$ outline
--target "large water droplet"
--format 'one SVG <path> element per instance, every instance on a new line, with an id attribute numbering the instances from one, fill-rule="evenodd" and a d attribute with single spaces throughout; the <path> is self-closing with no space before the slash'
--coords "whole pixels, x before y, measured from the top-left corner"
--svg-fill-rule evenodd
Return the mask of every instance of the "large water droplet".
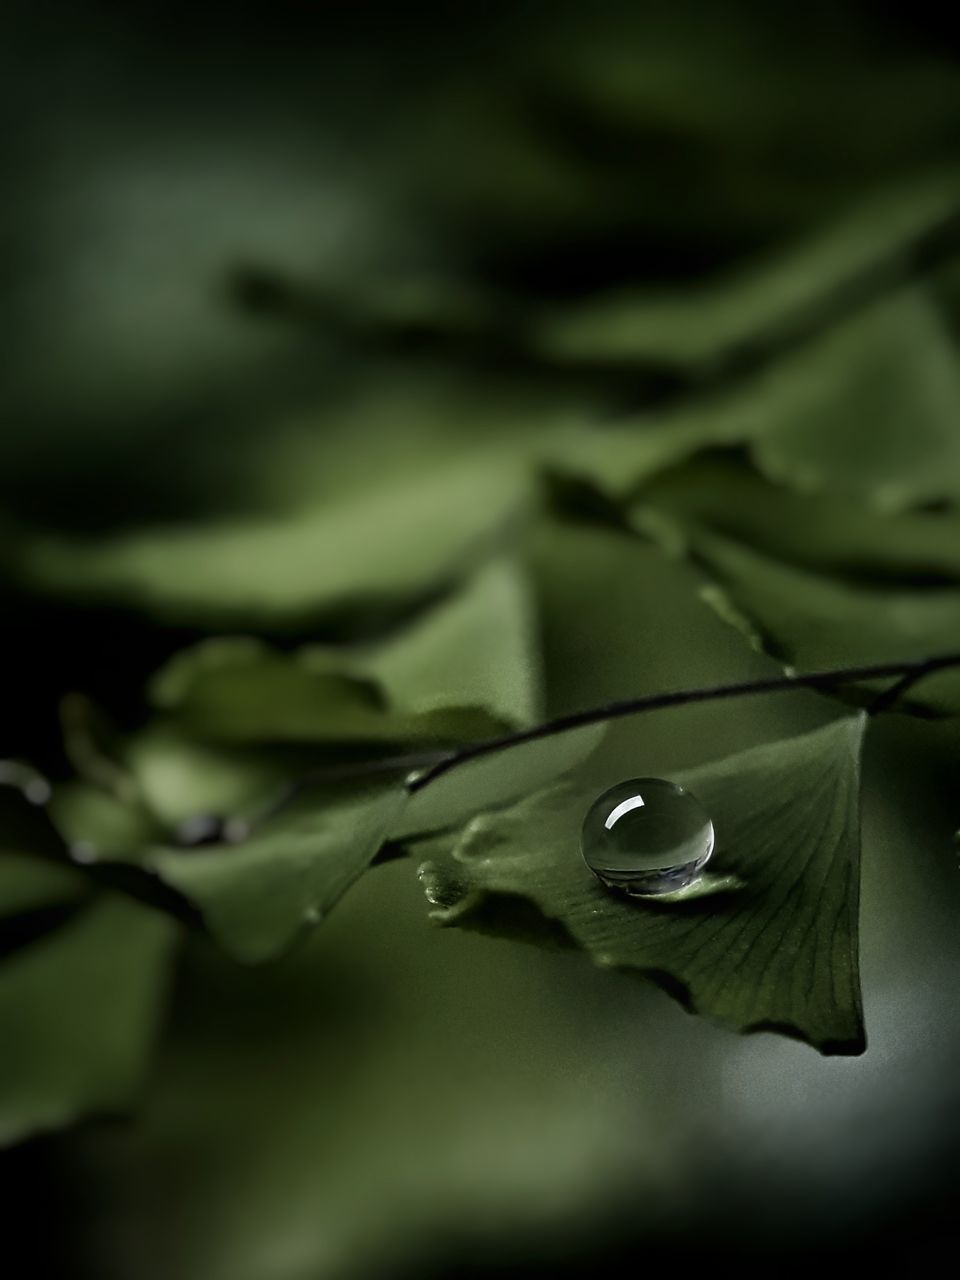
<path id="1" fill-rule="evenodd" d="M 684 889 L 694 883 L 714 850 L 714 830 L 712 821 L 698 800 L 680 786 L 664 779 L 643 778 L 624 781 L 603 793 L 591 806 L 584 821 L 581 837 L 581 851 L 588 868 L 606 885 L 637 897 L 655 897 Z"/>

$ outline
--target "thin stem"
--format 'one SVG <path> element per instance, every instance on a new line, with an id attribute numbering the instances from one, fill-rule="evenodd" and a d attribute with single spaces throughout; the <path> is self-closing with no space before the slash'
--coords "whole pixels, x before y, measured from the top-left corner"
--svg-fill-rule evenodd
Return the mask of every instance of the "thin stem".
<path id="1" fill-rule="evenodd" d="M 447 755 L 410 780 L 407 785 L 410 792 L 415 793 L 452 769 L 468 761 L 492 754 L 500 750 L 548 737 L 574 729 L 647 711 L 729 698 L 779 692 L 794 688 L 830 689 L 842 684 L 894 676 L 902 677 L 893 688 L 873 702 L 871 714 L 888 707 L 908 688 L 932 672 L 960 666 L 960 653 L 909 662 L 891 663 L 800 673 L 717 686 L 668 692 L 617 701 L 554 719 L 533 727 L 467 746 Z"/>
<path id="2" fill-rule="evenodd" d="M 871 715 L 890 709 L 916 682 L 936 672 L 960 665 L 960 652 L 912 661 L 822 670 L 693 689 L 672 691 L 617 701 L 547 721 L 539 725 L 460 747 L 396 755 L 352 764 L 319 769 L 294 780 L 282 788 L 251 821 L 249 829 L 258 828 L 288 807 L 307 788 L 345 782 L 353 782 L 394 773 L 422 770 L 406 780 L 407 789 L 412 795 L 459 765 L 510 748 L 586 726 L 654 710 L 730 698 L 775 693 L 797 688 L 830 690 L 842 684 L 887 677 L 900 677 L 893 686 L 876 697 L 868 708 Z"/>
<path id="3" fill-rule="evenodd" d="M 869 709 L 870 715 L 890 708 L 905 693 L 927 675 L 960 666 L 960 652 L 907 662 L 831 669 L 651 695 L 618 701 L 557 718 L 532 727 L 459 748 L 400 755 L 314 772 L 292 783 L 252 823 L 257 827 L 288 805 L 295 796 L 308 786 L 418 768 L 423 771 L 406 780 L 408 792 L 416 793 L 457 766 L 527 742 L 543 739 L 577 728 L 653 710 L 731 698 L 781 692 L 794 688 L 831 689 L 843 684 L 887 677 L 899 677 L 893 686 L 874 699 Z M 137 865 L 104 862 L 77 866 L 104 889 L 120 892 L 174 915 L 185 923 L 202 926 L 201 914 L 177 891 L 164 884 L 156 875 Z M 63 854 L 37 850 L 39 856 L 59 862 L 64 860 Z M 4 943 L 0 936 L 0 954 Z"/>
<path id="4" fill-rule="evenodd" d="M 956 660 L 951 654 L 941 657 L 935 657 L 915 664 L 911 670 L 905 671 L 901 678 L 876 698 L 870 705 L 869 710 L 871 715 L 891 709 L 916 683 L 930 675 L 957 665 Z"/>
<path id="5" fill-rule="evenodd" d="M 398 772 L 408 773 L 413 770 L 433 767 L 456 756 L 458 752 L 454 747 L 394 756 L 377 758 L 367 761 L 318 769 L 288 782 L 250 819 L 249 828 L 259 827 L 289 806 L 308 788 L 335 784 L 339 782 L 358 782 Z"/>

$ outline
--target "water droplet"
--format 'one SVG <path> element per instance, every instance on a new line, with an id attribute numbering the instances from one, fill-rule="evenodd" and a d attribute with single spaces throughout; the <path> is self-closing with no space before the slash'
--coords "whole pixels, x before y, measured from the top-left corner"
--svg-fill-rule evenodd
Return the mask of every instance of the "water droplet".
<path id="1" fill-rule="evenodd" d="M 584 821 L 581 837 L 581 852 L 589 869 L 606 885 L 637 897 L 656 897 L 692 886 L 714 850 L 714 830 L 712 821 L 698 800 L 679 785 L 662 779 L 642 778 L 625 781 L 603 793 L 591 806 Z"/>

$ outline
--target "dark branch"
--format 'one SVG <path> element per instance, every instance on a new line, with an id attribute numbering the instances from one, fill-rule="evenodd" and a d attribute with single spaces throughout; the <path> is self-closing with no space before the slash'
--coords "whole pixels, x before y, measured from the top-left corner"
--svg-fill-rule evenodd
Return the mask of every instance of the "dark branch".
<path id="1" fill-rule="evenodd" d="M 921 680 L 932 674 L 957 666 L 956 656 L 951 655 L 928 659 L 914 664 L 912 668 L 904 672 L 900 679 L 883 692 L 870 704 L 869 710 L 872 715 L 889 710 L 903 698 L 905 694 Z"/>
<path id="2" fill-rule="evenodd" d="M 929 675 L 960 666 L 960 652 L 907 662 L 878 664 L 801 673 L 702 688 L 675 691 L 616 701 L 463 747 L 399 755 L 326 770 L 318 770 L 290 783 L 251 825 L 258 826 L 284 809 L 297 795 L 310 786 L 400 772 L 422 771 L 407 778 L 406 787 L 411 794 L 419 791 L 457 766 L 524 743 L 543 739 L 586 726 L 654 710 L 732 698 L 782 692 L 797 688 L 828 690 L 867 680 L 898 677 L 893 685 L 875 698 L 869 708 L 870 715 L 890 709 L 907 691 Z M 37 850 L 38 856 L 60 862 L 69 861 L 103 889 L 119 892 L 171 914 L 188 925 L 203 928 L 203 921 L 196 909 L 180 894 L 143 867 L 107 861 L 77 865 L 65 851 Z M 384 861 L 399 854 L 399 846 L 387 845 L 377 861 Z M 33 921 L 42 933 L 48 921 L 40 919 Z M 9 944 L 19 946 L 19 936 Z M 5 940 L 0 936 L 0 955 Z"/>
<path id="3" fill-rule="evenodd" d="M 466 746 L 443 757 L 408 782 L 408 788 L 413 794 L 458 765 L 505 749 L 582 727 L 649 711 L 722 699 L 780 692 L 795 688 L 830 690 L 843 685 L 873 679 L 901 677 L 893 687 L 875 700 L 870 709 L 871 714 L 888 709 L 907 690 L 929 674 L 960 665 L 960 652 L 911 662 L 891 663 L 793 674 L 738 683 L 662 693 L 618 701 L 558 718 L 531 728 Z"/>
<path id="4" fill-rule="evenodd" d="M 422 770 L 406 781 L 409 792 L 414 793 L 461 764 L 530 742 L 554 736 L 571 730 L 648 711 L 723 699 L 782 692 L 800 687 L 828 691 L 864 680 L 899 677 L 893 686 L 876 697 L 870 705 L 870 714 L 888 710 L 916 683 L 930 674 L 960 665 L 960 652 L 911 662 L 889 663 L 800 673 L 717 686 L 668 692 L 621 700 L 551 720 L 536 726 L 457 748 L 440 748 L 319 769 L 290 782 L 254 817 L 246 834 L 278 815 L 308 788 Z"/>

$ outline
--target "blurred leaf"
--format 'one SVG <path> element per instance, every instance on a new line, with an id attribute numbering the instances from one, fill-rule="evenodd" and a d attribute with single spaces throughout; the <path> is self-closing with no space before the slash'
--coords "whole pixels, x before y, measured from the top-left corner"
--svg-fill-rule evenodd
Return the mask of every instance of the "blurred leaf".
<path id="1" fill-rule="evenodd" d="M 804 491 L 833 491 L 872 501 L 888 510 L 960 495 L 960 358 L 939 313 L 926 296 L 914 290 L 891 296 L 810 344 L 772 371 L 767 408 L 783 407 L 753 436 L 752 451 L 758 465 L 769 476 Z"/>
<path id="2" fill-rule="evenodd" d="M 0 959 L 6 962 L 23 949 L 37 946 L 77 915 L 88 903 L 91 886 L 80 870 L 70 864 L 64 844 L 51 820 L 48 805 L 50 786 L 44 778 L 28 766 L 12 761 L 0 761 Z"/>
<path id="3" fill-rule="evenodd" d="M 559 522 L 545 525 L 535 547 L 534 577 L 538 587 L 550 716 L 564 715 L 613 701 L 678 689 L 778 675 L 777 666 L 770 658 L 752 651 L 698 596 L 699 577 L 691 564 L 671 558 L 649 543 L 609 528 Z M 685 768 L 763 741 L 790 735 L 836 716 L 835 705 L 800 689 L 785 695 L 721 704 L 707 702 L 623 719 L 608 724 L 597 755 L 614 761 L 618 752 L 632 752 L 635 762 L 646 761 L 644 771 L 657 776 L 666 758 L 674 768 Z"/>
<path id="4" fill-rule="evenodd" d="M 168 717 L 129 738 L 121 754 L 142 802 L 134 807 L 119 805 L 105 793 L 74 785 L 56 788 L 55 816 L 70 839 L 84 841 L 98 854 L 150 859 L 149 848 L 161 834 L 158 823 L 169 831 L 202 817 L 256 821 L 300 778 L 351 765 L 343 746 L 368 747 L 409 740 L 463 739 L 498 735 L 509 725 L 533 720 L 540 698 L 540 676 L 528 586 L 512 566 L 496 562 L 485 567 L 454 594 L 385 641 L 352 649 L 311 646 L 289 654 L 248 638 L 212 640 L 180 653 L 154 680 L 152 694 Z M 436 802 L 414 804 L 410 819 L 390 835 L 407 834 L 434 820 L 444 823 L 444 790 L 440 787 Z M 527 775 L 538 786 L 561 770 L 549 758 Z M 514 796 L 523 773 L 511 765 L 507 794 Z M 248 857 L 235 848 L 229 854 L 235 860 Z M 323 803 L 314 784 L 312 805 Z"/>
<path id="5" fill-rule="evenodd" d="M 250 625 L 295 626 L 322 612 L 420 597 L 456 579 L 499 540 L 528 510 L 533 496 L 529 478 L 510 458 L 483 453 L 430 469 L 398 488 L 379 474 L 369 488 L 322 508 L 279 518 L 176 526 L 85 541 L 42 535 L 26 538 L 19 549 L 18 572 L 27 585 L 78 600 L 121 604 L 161 618 L 213 626 Z"/>
<path id="6" fill-rule="evenodd" d="M 145 859 L 147 866 L 198 906 L 213 936 L 232 956 L 247 962 L 260 962 L 281 953 L 306 926 L 318 923 L 374 859 L 407 799 L 404 783 L 394 781 L 325 795 L 314 791 L 240 842 L 196 850 L 155 850 Z"/>
<path id="7" fill-rule="evenodd" d="M 771 478 L 805 493 L 817 491 L 850 496 L 890 510 L 960 495 L 960 436 L 954 427 L 960 410 L 960 359 L 935 308 L 923 293 L 902 290 L 858 313 L 733 386 L 683 402 L 676 408 L 590 429 L 566 428 L 540 450 L 542 458 L 553 467 L 592 479 L 615 497 L 637 494 L 648 479 L 704 449 L 737 445 L 748 446 L 758 466 Z"/>
<path id="8" fill-rule="evenodd" d="M 70 693 L 61 700 L 60 715 L 65 753 L 79 777 L 122 801 L 133 801 L 137 794 L 136 784 L 124 765 L 122 735 L 100 707 L 82 694 Z"/>
<path id="9" fill-rule="evenodd" d="M 766 481 L 740 459 L 714 456 L 693 460 L 648 482 L 638 503 L 630 509 L 633 525 L 663 535 L 666 541 L 682 544 L 686 526 L 703 527 L 805 568 L 870 580 L 960 580 L 960 518 L 953 512 L 913 512 L 891 515 L 831 494 L 802 495 Z"/>
<path id="10" fill-rule="evenodd" d="M 42 776 L 28 766 L 12 761 L 0 761 L 0 918 L 81 901 L 89 888 L 81 873 L 67 862 L 62 841 L 50 819 L 47 803 L 50 797 L 50 786 Z"/>
<path id="11" fill-rule="evenodd" d="M 656 294 L 625 289 L 543 314 L 535 336 L 538 349 L 557 358 L 592 363 L 655 362 L 686 368 L 713 367 L 745 348 L 773 349 L 792 333 L 809 329 L 819 318 L 829 320 L 831 310 L 865 279 L 896 281 L 908 260 L 914 242 L 937 229 L 960 211 L 960 174 L 951 170 L 888 190 L 784 252 L 740 270 L 718 282 Z"/>
<path id="12" fill-rule="evenodd" d="M 826 1053 L 859 1053 L 864 1047 L 856 942 L 859 871 L 859 757 L 864 717 L 841 720 L 808 734 L 764 745 L 675 776 L 704 803 L 717 830 L 716 870 L 744 881 L 739 892 L 665 907 L 619 897 L 602 887 L 580 859 L 577 844 L 582 817 L 598 791 L 575 781 L 537 793 L 507 810 L 473 820 L 450 857 L 427 865 L 423 872 L 429 900 L 443 904 L 433 914 L 441 923 L 470 925 L 473 912 L 480 912 L 486 929 L 494 928 L 499 895 L 527 897 L 601 965 L 638 969 L 688 1004 L 741 1030 L 774 1029 L 800 1037 Z"/>
<path id="13" fill-rule="evenodd" d="M 73 867 L 43 860 L 29 854 L 4 848 L 0 852 L 0 918 L 5 918 L 50 907 L 77 902 L 85 896 L 88 887 L 81 873 Z"/>
<path id="14" fill-rule="evenodd" d="M 510 16 L 509 35 L 491 77 L 488 51 L 475 76 L 451 75 L 435 94 L 427 94 L 412 129 L 414 155 L 426 168 L 434 201 L 453 213 L 468 248 L 504 275 L 529 280 L 548 296 L 634 279 L 699 276 L 830 217 L 878 188 L 906 187 L 908 206 L 928 167 L 951 159 L 957 108 L 950 64 L 943 49 L 909 47 L 894 58 L 883 24 L 849 23 L 849 14 L 768 15 L 753 5 L 725 6 L 722 15 L 707 4 L 551 6 L 550 12 Z M 466 153 L 458 143 L 467 135 L 474 144 Z"/>
<path id="15" fill-rule="evenodd" d="M 371 672 L 381 681 L 393 706 L 415 714 L 443 713 L 450 707 L 482 707 L 503 724 L 530 724 L 540 715 L 542 693 L 534 607 L 526 579 L 510 563 L 494 563 L 482 569 L 464 588 L 390 643 L 371 648 L 364 656 Z"/>
<path id="16" fill-rule="evenodd" d="M 293 776 L 305 770 L 283 756 L 267 752 L 198 742 L 169 725 L 152 724 L 128 740 L 125 748 L 126 760 L 150 812 L 166 827 L 174 828 L 184 821 L 203 813 L 229 817 L 249 818 Z"/>
<path id="17" fill-rule="evenodd" d="M 718 398 L 703 405 L 693 404 L 659 414 L 650 414 L 605 425 L 563 429 L 539 449 L 540 464 L 563 475 L 586 478 L 614 498 L 623 499 L 636 494 L 650 478 L 685 461 L 702 450 L 743 444 L 754 416 L 754 404 L 749 398 Z"/>
<path id="18" fill-rule="evenodd" d="M 163 837 L 163 825 L 140 798 L 123 799 L 88 782 L 71 781 L 55 785 L 49 806 L 52 821 L 76 858 L 81 861 L 108 855 L 131 857 L 139 849 Z"/>
<path id="19" fill-rule="evenodd" d="M 169 716 L 177 730 L 213 742 L 238 743 L 315 741 L 342 742 L 390 739 L 389 714 L 379 687 L 373 682 L 349 671 L 348 662 L 338 672 L 336 659 L 325 650 L 302 649 L 289 654 L 251 637 L 214 638 L 177 654 L 151 681 L 150 693 L 153 704 Z"/>
<path id="20" fill-rule="evenodd" d="M 46 807 L 51 795 L 51 785 L 38 771 L 20 761 L 0 760 L 0 850 L 17 852 L 32 851 L 47 855 L 58 856 L 62 846 L 56 831 L 50 822 Z"/>
<path id="21" fill-rule="evenodd" d="M 177 655 L 154 679 L 151 690 L 154 703 L 175 718 L 176 723 L 201 739 L 234 743 L 305 742 L 400 742 L 410 739 L 452 739 L 492 736 L 511 724 L 527 724 L 537 717 L 540 683 L 529 589 L 515 568 L 503 562 L 483 567 L 466 585 L 386 640 L 360 648 L 305 647 L 288 654 L 251 639 L 212 640 Z"/>
<path id="22" fill-rule="evenodd" d="M 558 1213 L 588 1217 L 615 1192 L 661 1187 L 665 1167 L 675 1171 L 687 1146 L 674 1124 L 660 1124 L 665 1105 L 657 1063 L 666 1060 L 673 1081 L 680 1061 L 710 1072 L 719 1050 L 706 1029 L 659 1007 L 655 993 L 551 954 L 428 927 L 411 865 L 398 861 L 362 879 L 327 924 L 279 962 L 247 970 L 230 963 L 195 936 L 187 944 L 176 1006 L 154 1087 L 131 1124 L 87 1128 L 73 1145 L 67 1186 L 86 1188 L 91 1204 L 78 1225 L 98 1275 L 112 1270 L 143 1279 L 234 1280 L 268 1277 L 425 1277 L 436 1273 L 435 1242 L 480 1228 L 506 1238 Z"/>
<path id="23" fill-rule="evenodd" d="M 869 588 L 823 577 L 784 563 L 707 530 L 687 526 L 681 536 L 712 582 L 701 595 L 724 619 L 739 628 L 754 646 L 798 670 L 919 660 L 960 651 L 960 589 Z M 960 712 L 960 674 L 950 671 L 933 675 L 909 693 L 911 703 L 941 712 Z"/>
<path id="24" fill-rule="evenodd" d="M 0 1058 L 0 1143 L 8 1143 L 68 1123 L 88 1114 L 127 1108 L 139 1094 L 164 1003 L 167 969 L 177 928 L 163 916 L 125 900 L 104 898 L 46 941 L 25 948 L 0 966 L 0 1034 L 4 1048 Z"/>

